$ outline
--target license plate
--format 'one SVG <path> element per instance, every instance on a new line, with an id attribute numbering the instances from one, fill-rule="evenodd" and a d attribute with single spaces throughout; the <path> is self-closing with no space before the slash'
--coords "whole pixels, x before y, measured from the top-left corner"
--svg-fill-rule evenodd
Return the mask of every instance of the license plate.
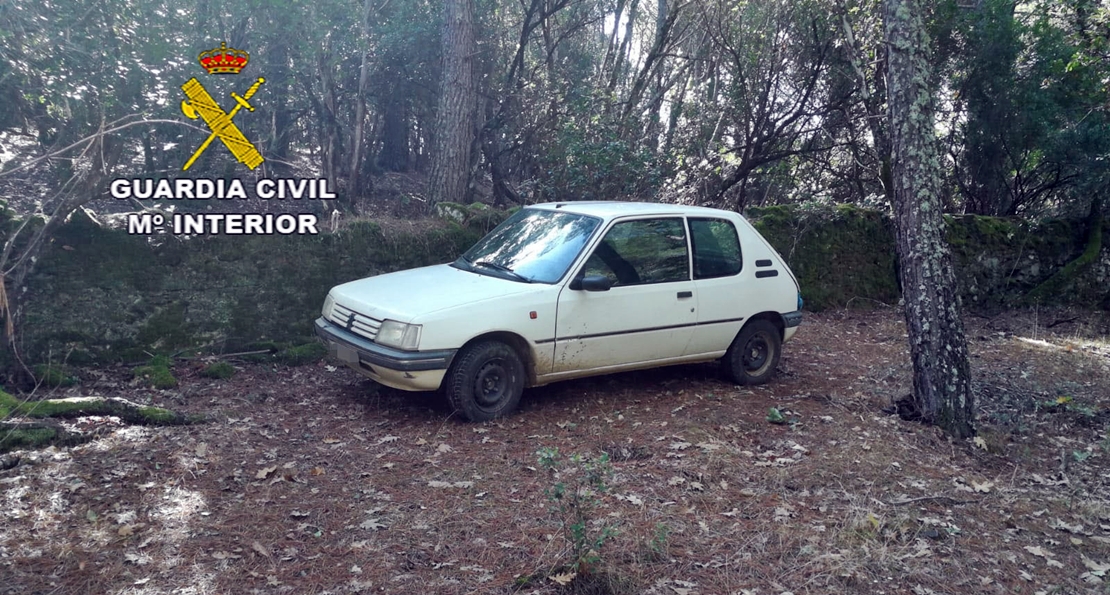
<path id="1" fill-rule="evenodd" d="M 359 365 L 359 360 L 357 352 L 353 348 L 340 344 L 335 344 L 335 354 L 336 358 L 345 363 Z"/>

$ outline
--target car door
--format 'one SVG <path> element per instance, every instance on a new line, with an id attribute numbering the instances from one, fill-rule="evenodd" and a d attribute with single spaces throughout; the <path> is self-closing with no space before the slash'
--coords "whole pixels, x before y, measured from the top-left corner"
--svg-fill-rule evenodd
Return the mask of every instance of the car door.
<path id="1" fill-rule="evenodd" d="M 752 305 L 757 301 L 752 293 L 759 291 L 759 287 L 745 279 L 746 275 L 738 230 L 734 222 L 726 218 L 690 217 L 688 221 L 691 240 L 694 282 L 698 301 L 697 326 L 689 344 L 687 355 L 695 355 L 722 352 L 727 349 L 751 312 Z"/>
<path id="2" fill-rule="evenodd" d="M 684 355 L 696 321 L 696 300 L 689 269 L 689 253 L 684 220 L 680 217 L 658 217 L 619 221 L 611 226 L 574 277 L 606 276 L 613 286 L 605 292 L 571 289 L 573 282 L 560 291 L 556 320 L 556 344 L 553 373 L 562 373 L 664 360 Z"/>

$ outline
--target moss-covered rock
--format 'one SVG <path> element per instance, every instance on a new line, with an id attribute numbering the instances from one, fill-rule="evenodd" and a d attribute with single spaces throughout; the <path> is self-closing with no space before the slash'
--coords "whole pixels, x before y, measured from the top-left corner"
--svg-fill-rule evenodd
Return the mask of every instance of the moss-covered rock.
<path id="1" fill-rule="evenodd" d="M 165 355 L 159 355 L 152 358 L 149 364 L 135 368 L 133 373 L 135 378 L 145 380 L 153 387 L 159 389 L 166 389 L 175 388 L 178 384 L 177 379 L 174 377 L 170 367 L 171 360 Z"/>
<path id="2" fill-rule="evenodd" d="M 209 378 L 220 379 L 230 379 L 237 371 L 235 367 L 229 363 L 220 361 L 209 364 L 201 371 L 201 375 Z"/>

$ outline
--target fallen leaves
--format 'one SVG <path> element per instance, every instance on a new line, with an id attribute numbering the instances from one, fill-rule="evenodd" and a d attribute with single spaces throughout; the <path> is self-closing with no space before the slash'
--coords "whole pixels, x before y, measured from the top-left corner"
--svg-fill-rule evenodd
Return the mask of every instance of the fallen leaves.
<path id="1" fill-rule="evenodd" d="M 972 486 L 975 492 L 982 493 L 989 493 L 995 484 L 989 481 L 979 482 L 973 481 Z"/>
<path id="2" fill-rule="evenodd" d="M 375 531 L 384 529 L 387 527 L 380 518 L 370 518 L 360 524 L 360 528 Z"/>
<path id="3" fill-rule="evenodd" d="M 549 576 L 550 580 L 561 586 L 565 586 L 569 584 L 578 574 L 574 572 L 567 572 Z"/>
<path id="4" fill-rule="evenodd" d="M 276 466 L 271 466 L 261 469 L 256 473 L 255 478 L 259 480 L 264 480 L 268 478 L 271 474 L 275 473 L 278 467 Z"/>
<path id="5" fill-rule="evenodd" d="M 262 556 L 267 558 L 271 557 L 271 551 L 258 540 L 254 540 L 251 544 L 251 549 Z"/>
<path id="6" fill-rule="evenodd" d="M 1047 565 L 1051 567 L 1064 568 L 1063 564 L 1056 560 L 1052 553 L 1038 546 L 1025 546 L 1024 549 L 1033 555 L 1045 559 Z"/>

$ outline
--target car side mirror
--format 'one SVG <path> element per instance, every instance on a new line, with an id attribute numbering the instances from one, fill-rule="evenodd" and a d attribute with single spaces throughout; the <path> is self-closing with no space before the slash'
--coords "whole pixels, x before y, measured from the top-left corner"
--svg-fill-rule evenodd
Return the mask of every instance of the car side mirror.
<path id="1" fill-rule="evenodd" d="M 595 291 L 608 291 L 612 286 L 612 282 L 608 277 L 599 275 L 591 275 L 593 276 L 578 277 L 574 279 L 570 285 L 570 289 L 574 290 Z"/>

